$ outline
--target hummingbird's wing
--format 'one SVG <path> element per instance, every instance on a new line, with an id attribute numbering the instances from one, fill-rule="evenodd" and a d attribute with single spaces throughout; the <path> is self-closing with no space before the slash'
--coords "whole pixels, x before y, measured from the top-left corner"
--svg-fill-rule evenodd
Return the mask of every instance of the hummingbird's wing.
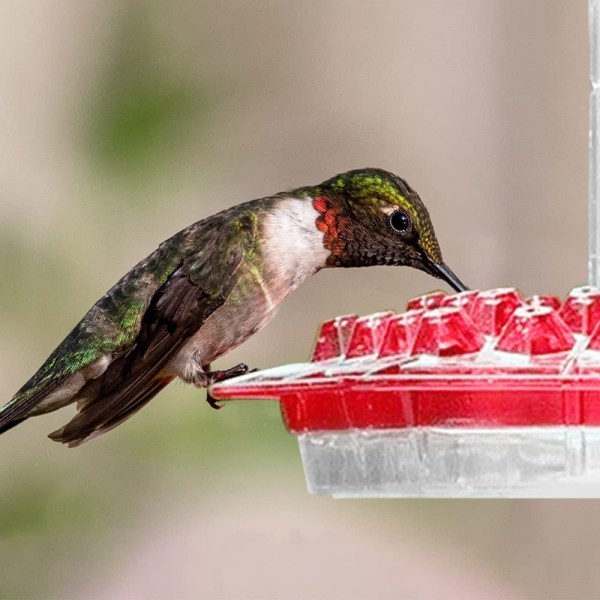
<path id="1" fill-rule="evenodd" d="M 204 228 L 201 250 L 187 256 L 155 294 L 143 317 L 139 334 L 130 349 L 116 358 L 96 383 L 96 388 L 78 402 L 78 414 L 66 425 L 49 436 L 53 439 L 74 446 L 113 428 L 142 408 L 154 395 L 174 378 L 168 367 L 170 363 L 188 341 L 200 328 L 205 320 L 224 303 L 236 282 L 236 272 L 242 263 L 244 255 L 254 246 L 256 237 L 256 220 L 248 216 L 241 215 L 232 222 L 230 218 L 212 223 L 211 229 Z"/>
<path id="2" fill-rule="evenodd" d="M 115 285 L 89 312 L 34 376 L 0 412 L 0 433 L 31 415 L 44 400 L 70 382 L 69 377 L 77 376 L 105 356 L 110 356 L 109 364 L 81 387 L 78 394 L 78 414 L 68 424 L 51 435 L 54 440 L 76 445 L 117 425 L 138 410 L 173 378 L 162 370 L 213 311 L 223 304 L 235 282 L 235 274 L 245 252 L 253 246 L 256 236 L 256 220 L 250 211 L 239 211 L 234 218 L 228 210 L 195 224 L 164 242 L 158 250 Z"/>
<path id="3" fill-rule="evenodd" d="M 140 332 L 132 348 L 115 359 L 97 382 L 97 389 L 92 389 L 85 399 L 78 402 L 78 414 L 66 425 L 49 436 L 54 440 L 75 445 L 115 427 L 138 410 L 172 379 L 173 375 L 165 372 L 165 368 L 202 324 L 224 301 L 223 295 L 212 297 L 191 281 L 188 276 L 188 270 L 183 264 L 161 288 L 144 315 Z"/>
<path id="4" fill-rule="evenodd" d="M 159 246 L 157 250 L 143 260 L 124 276 L 94 305 L 38 370 L 0 411 L 0 433 L 9 429 L 17 423 L 32 415 L 50 411 L 70 403 L 88 381 L 97 377 L 104 371 L 112 359 L 131 346 L 140 331 L 142 318 L 156 291 L 181 260 L 174 251 L 182 231 Z"/>

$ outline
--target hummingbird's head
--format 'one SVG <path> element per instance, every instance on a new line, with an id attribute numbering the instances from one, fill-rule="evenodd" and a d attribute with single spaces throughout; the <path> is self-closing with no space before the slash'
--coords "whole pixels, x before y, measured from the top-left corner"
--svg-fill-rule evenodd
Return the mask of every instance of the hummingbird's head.
<path id="1" fill-rule="evenodd" d="M 457 292 L 468 289 L 444 263 L 427 209 L 416 192 L 402 178 L 380 169 L 366 168 L 347 172 L 336 176 L 313 188 L 302 190 L 312 197 L 314 207 L 320 214 L 315 224 L 323 234 L 323 244 L 330 252 L 326 266 L 354 267 L 377 265 L 403 265 L 413 267 L 444 280 Z"/>

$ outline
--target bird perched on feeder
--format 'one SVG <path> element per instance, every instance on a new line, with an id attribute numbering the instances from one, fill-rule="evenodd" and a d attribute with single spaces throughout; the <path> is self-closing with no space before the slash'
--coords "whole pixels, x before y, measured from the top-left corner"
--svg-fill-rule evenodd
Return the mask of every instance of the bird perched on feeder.
<path id="1" fill-rule="evenodd" d="M 444 263 L 428 212 L 417 193 L 401 178 L 384 170 L 367 168 L 342 173 L 316 186 L 309 186 L 240 204 L 197 222 L 172 236 L 126 274 L 95 304 L 34 375 L 0 411 L 0 434 L 26 419 L 77 402 L 77 415 L 49 437 L 74 447 L 117 426 L 140 409 L 167 384 L 177 378 L 201 388 L 223 379 L 245 373 L 248 369 L 243 363 L 223 371 L 211 371 L 210 363 L 248 339 L 269 322 L 280 302 L 311 275 L 326 267 L 359 267 L 375 265 L 403 265 L 417 268 L 447 282 L 456 292 L 467 289 Z"/>

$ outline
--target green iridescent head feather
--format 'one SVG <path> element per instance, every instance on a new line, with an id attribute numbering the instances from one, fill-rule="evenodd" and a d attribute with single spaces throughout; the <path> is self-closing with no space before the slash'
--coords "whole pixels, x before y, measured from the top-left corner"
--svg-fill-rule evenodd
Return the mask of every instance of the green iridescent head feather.
<path id="1" fill-rule="evenodd" d="M 362 211 L 367 210 L 379 211 L 386 207 L 399 207 L 409 214 L 416 230 L 419 234 L 419 244 L 433 262 L 442 262 L 441 253 L 427 209 L 417 193 L 405 180 L 394 174 L 378 168 L 364 168 L 349 171 L 336 176 L 311 189 L 305 188 L 307 193 L 316 193 L 331 197 L 340 196 L 348 199 Z"/>

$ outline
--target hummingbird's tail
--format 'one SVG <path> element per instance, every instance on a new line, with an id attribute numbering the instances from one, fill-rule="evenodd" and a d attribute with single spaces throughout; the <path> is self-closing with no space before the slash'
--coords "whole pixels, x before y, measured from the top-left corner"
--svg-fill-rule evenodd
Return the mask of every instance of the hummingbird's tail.
<path id="1" fill-rule="evenodd" d="M 24 418 L 15 419 L 6 423 L 1 426 L 0 427 L 0 435 L 6 432 L 27 419 L 27 417 L 22 417 Z"/>
<path id="2" fill-rule="evenodd" d="M 173 380 L 174 376 L 170 375 L 150 379 L 141 386 L 130 388 L 126 386 L 119 388 L 113 393 L 103 397 L 92 398 L 78 403 L 78 413 L 71 421 L 48 436 L 52 440 L 67 444 L 71 447 L 75 447 L 114 428 L 133 415 L 149 402 L 155 395 Z"/>
<path id="3" fill-rule="evenodd" d="M 73 380 L 58 377 L 46 382 L 43 378 L 40 384 L 40 373 L 44 367 L 41 368 L 13 397 L 6 405 L 0 408 L 0 436 L 28 418 L 34 416 L 52 411 L 67 405 L 75 400 L 79 391 L 84 385 L 85 380 L 82 376 L 80 383 L 74 384 Z"/>
<path id="4" fill-rule="evenodd" d="M 6 405 L 0 408 L 0 435 L 8 431 L 28 418 L 32 416 L 32 412 L 43 399 L 44 395 L 36 392 L 35 388 L 29 386 L 29 381 Z"/>

